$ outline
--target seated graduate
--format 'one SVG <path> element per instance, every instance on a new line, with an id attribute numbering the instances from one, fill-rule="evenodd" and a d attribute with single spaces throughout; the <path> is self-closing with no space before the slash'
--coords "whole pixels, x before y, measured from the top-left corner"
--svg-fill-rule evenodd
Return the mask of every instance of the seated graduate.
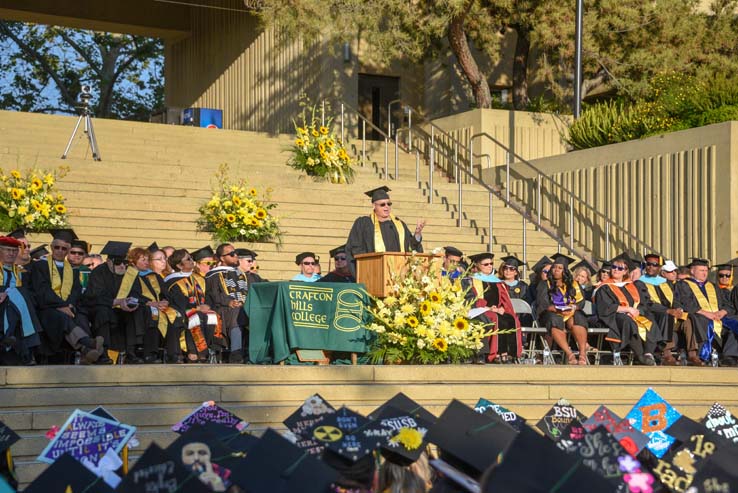
<path id="1" fill-rule="evenodd" d="M 321 278 L 315 271 L 319 258 L 312 252 L 302 252 L 296 256 L 295 262 L 300 268 L 300 273 L 296 275 L 291 279 L 292 281 L 315 282 Z"/>
<path id="2" fill-rule="evenodd" d="M 494 323 L 494 329 L 504 330 L 517 329 L 510 333 L 493 335 L 485 339 L 484 344 L 476 363 L 513 363 L 522 353 L 522 336 L 520 322 L 512 306 L 506 285 L 496 276 L 492 274 L 494 254 L 486 252 L 468 257 L 474 262 L 476 272 L 469 278 L 462 279 L 462 285 L 467 290 L 467 297 L 474 300 L 476 308 L 487 307 L 486 311 L 479 315 L 484 321 Z"/>
<path id="3" fill-rule="evenodd" d="M 578 284 L 583 294 L 585 300 L 590 301 L 592 300 L 592 295 L 594 290 L 594 286 L 592 282 L 592 276 L 594 276 L 597 271 L 596 267 L 586 260 L 583 260 L 572 267 L 573 278 Z"/>
<path id="4" fill-rule="evenodd" d="M 20 243 L 15 238 L 5 237 L 0 237 L 0 260 L 2 264 L 0 271 L 0 322 L 2 329 L 0 336 L 0 363 L 7 365 L 14 364 L 23 364 L 30 365 L 35 364 L 33 352 L 40 344 L 40 336 L 41 326 L 34 307 L 31 294 L 24 284 L 24 279 L 20 272 L 20 267 L 15 264 L 20 247 Z"/>
<path id="5" fill-rule="evenodd" d="M 537 313 L 536 309 L 537 287 L 540 282 L 548 280 L 551 266 L 553 262 L 549 257 L 545 255 L 535 263 L 531 268 L 532 273 L 530 277 L 530 282 L 524 299 L 529 303 L 534 313 Z"/>
<path id="6" fill-rule="evenodd" d="M 345 245 L 343 245 L 330 250 L 331 257 L 335 262 L 335 269 L 319 279 L 318 282 L 336 282 L 355 283 L 356 279 L 349 268 L 348 263 L 348 258 L 345 249 Z"/>
<path id="7" fill-rule="evenodd" d="M 547 279 L 539 282 L 537 287 L 536 306 L 537 314 L 540 324 L 545 326 L 558 346 L 563 350 L 567 358 L 567 363 L 571 365 L 587 365 L 588 361 L 586 356 L 587 342 L 587 320 L 582 310 L 585 302 L 582 292 L 577 282 L 573 278 L 568 266 L 574 259 L 558 253 L 552 256 L 553 262 L 548 273 Z M 568 343 L 566 333 L 567 329 L 572 333 L 579 349 L 579 358 L 577 359 Z"/>
<path id="8" fill-rule="evenodd" d="M 161 347 L 165 347 L 166 352 L 165 361 L 172 363 L 180 363 L 184 361 L 179 344 L 181 333 L 184 327 L 181 314 L 170 306 L 163 278 L 151 269 L 151 256 L 153 255 L 149 249 L 137 247 L 130 250 L 128 254 L 128 270 L 136 270 L 138 277 L 138 291 L 140 291 L 140 299 L 139 304 L 149 323 L 144 336 L 144 363 L 162 363 L 158 353 Z"/>
<path id="9" fill-rule="evenodd" d="M 599 320 L 609 329 L 606 339 L 611 345 L 613 353 L 613 365 L 623 365 L 619 353 L 629 347 L 640 364 L 651 366 L 656 365 L 654 353 L 661 338 L 661 331 L 655 322 L 649 308 L 651 301 L 645 288 L 641 288 L 629 278 L 630 270 L 634 267 L 633 262 L 627 254 L 623 253 L 611 260 L 612 271 L 608 280 L 603 282 L 596 290 L 594 297 Z"/>
<path id="10" fill-rule="evenodd" d="M 89 254 L 90 246 L 87 242 L 77 238 L 73 240 L 70 245 L 70 249 L 67 255 L 67 260 L 77 274 L 82 288 L 83 293 L 89 282 L 89 276 L 92 269 L 84 263 L 85 257 Z"/>
<path id="11" fill-rule="evenodd" d="M 30 240 L 27 238 L 25 229 L 20 228 L 8 233 L 7 236 L 16 239 L 20 243 L 18 256 L 17 256 L 15 264 L 21 267 L 20 272 L 22 273 L 29 272 L 30 270 L 32 259 L 30 254 L 31 248 Z"/>
<path id="12" fill-rule="evenodd" d="M 174 272 L 164 279 L 167 288 L 169 301 L 172 307 L 182 314 L 185 328 L 180 339 L 180 347 L 187 352 L 187 359 L 191 362 L 201 362 L 218 363 L 221 351 L 228 345 L 223 335 L 221 321 L 217 314 L 206 303 L 206 281 L 201 275 L 194 272 L 194 262 L 190 254 L 184 248 L 174 251 L 168 259 L 169 264 Z"/>
<path id="13" fill-rule="evenodd" d="M 100 253 L 107 256 L 107 261 L 91 271 L 88 287 L 83 296 L 84 301 L 89 311 L 93 327 L 93 334 L 104 337 L 105 347 L 118 353 L 117 364 L 139 364 L 146 361 L 136 353 L 138 347 L 144 345 L 144 356 L 150 358 L 157 350 L 150 336 L 151 318 L 143 298 L 137 270 L 133 265 L 129 267 L 127 258 L 131 242 L 108 241 Z"/>
<path id="14" fill-rule="evenodd" d="M 191 255 L 195 264 L 194 272 L 204 276 L 208 273 L 210 269 L 217 265 L 217 261 L 215 258 L 215 253 L 211 247 L 208 245 L 192 252 Z"/>
<path id="15" fill-rule="evenodd" d="M 509 294 L 511 298 L 526 299 L 527 291 L 529 287 L 528 284 L 520 280 L 520 266 L 524 265 L 521 260 L 514 256 L 507 256 L 502 258 L 502 262 L 499 269 L 499 273 L 503 282 L 507 285 Z"/>
<path id="16" fill-rule="evenodd" d="M 712 351 L 716 351 L 722 358 L 720 362 L 722 366 L 736 366 L 738 362 L 738 322 L 731 312 L 731 307 L 726 298 L 720 295 L 716 285 L 708 281 L 709 269 L 709 260 L 694 257 L 689 265 L 690 277 L 677 282 L 675 289 L 675 305 L 686 313 L 687 319 L 677 330 L 683 335 L 687 351 L 687 362 L 693 366 L 702 366 L 702 362 L 710 362 Z"/>
<path id="17" fill-rule="evenodd" d="M 218 246 L 215 251 L 215 257 L 219 265 L 210 270 L 206 276 L 206 302 L 220 317 L 228 345 L 230 363 L 243 363 L 244 359 L 243 343 L 248 325 L 248 318 L 243 308 L 248 292 L 249 285 L 246 275 L 238 268 L 239 264 L 238 253 L 232 244 L 226 243 Z"/>
<path id="18" fill-rule="evenodd" d="M 238 255 L 239 262 L 238 269 L 246 275 L 249 285 L 260 282 L 268 282 L 268 280 L 261 277 L 258 273 L 258 266 L 256 262 L 257 253 L 249 249 L 241 248 L 237 248 L 236 251 Z"/>
<path id="19" fill-rule="evenodd" d="M 452 246 L 446 246 L 444 249 L 444 254 L 442 276 L 446 276 L 450 279 L 457 279 L 463 274 L 467 267 L 463 262 L 463 252 Z"/>
<path id="20" fill-rule="evenodd" d="M 34 263 L 31 273 L 31 283 L 36 302 L 38 316 L 43 328 L 41 353 L 48 358 L 59 356 L 66 347 L 65 342 L 73 349 L 81 353 L 81 362 L 87 364 L 97 363 L 104 353 L 104 337 L 92 337 L 88 318 L 80 309 L 82 290 L 79 276 L 67 258 L 73 241 L 77 239 L 76 234 L 70 229 L 52 230 L 51 254 L 45 262 Z"/>

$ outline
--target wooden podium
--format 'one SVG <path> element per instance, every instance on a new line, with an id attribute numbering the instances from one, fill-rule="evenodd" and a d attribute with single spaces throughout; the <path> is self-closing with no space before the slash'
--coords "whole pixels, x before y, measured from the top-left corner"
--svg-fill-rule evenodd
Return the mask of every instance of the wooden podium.
<path id="1" fill-rule="evenodd" d="M 356 274 L 357 282 L 365 284 L 368 293 L 373 296 L 380 297 L 387 297 L 392 292 L 392 273 L 399 273 L 404 274 L 407 269 L 407 260 L 414 254 L 401 252 L 363 253 L 355 256 L 356 264 Z M 422 253 L 414 253 L 415 257 L 421 259 L 428 272 L 433 271 L 440 277 L 442 269 L 442 255 L 438 255 Z"/>

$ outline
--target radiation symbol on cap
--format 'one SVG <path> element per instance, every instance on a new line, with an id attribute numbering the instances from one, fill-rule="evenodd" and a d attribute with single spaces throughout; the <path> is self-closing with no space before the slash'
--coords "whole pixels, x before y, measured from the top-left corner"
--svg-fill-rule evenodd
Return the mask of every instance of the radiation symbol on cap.
<path id="1" fill-rule="evenodd" d="M 333 442 L 337 441 L 341 439 L 343 435 L 342 431 L 338 428 L 333 426 L 325 425 L 321 425 L 316 428 L 313 433 L 314 438 L 320 441 L 327 442 Z"/>

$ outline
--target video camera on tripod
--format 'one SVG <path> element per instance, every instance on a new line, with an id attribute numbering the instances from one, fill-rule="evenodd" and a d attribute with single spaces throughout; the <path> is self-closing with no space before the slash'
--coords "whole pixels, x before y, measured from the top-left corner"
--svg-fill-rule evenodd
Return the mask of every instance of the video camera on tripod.
<path id="1" fill-rule="evenodd" d="M 64 152 L 60 158 L 66 159 L 81 122 L 84 120 L 84 132 L 87 136 L 92 153 L 93 159 L 97 161 L 101 161 L 101 157 L 99 152 L 92 122 L 92 113 L 90 109 L 90 103 L 92 98 L 91 87 L 85 84 L 81 86 L 81 91 L 78 97 L 80 105 L 76 107 L 80 112 L 80 115 L 70 138 Z"/>

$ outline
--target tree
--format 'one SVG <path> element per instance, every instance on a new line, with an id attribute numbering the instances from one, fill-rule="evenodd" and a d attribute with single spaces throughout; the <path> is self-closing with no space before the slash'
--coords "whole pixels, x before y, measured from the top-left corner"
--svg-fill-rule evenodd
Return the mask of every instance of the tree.
<path id="1" fill-rule="evenodd" d="M 0 85 L 0 108 L 33 112 L 76 113 L 77 98 L 83 84 L 91 86 L 93 94 L 91 106 L 97 117 L 142 120 L 147 120 L 151 112 L 163 108 L 163 45 L 162 40 L 129 35 L 5 21 L 0 21 Z"/>

